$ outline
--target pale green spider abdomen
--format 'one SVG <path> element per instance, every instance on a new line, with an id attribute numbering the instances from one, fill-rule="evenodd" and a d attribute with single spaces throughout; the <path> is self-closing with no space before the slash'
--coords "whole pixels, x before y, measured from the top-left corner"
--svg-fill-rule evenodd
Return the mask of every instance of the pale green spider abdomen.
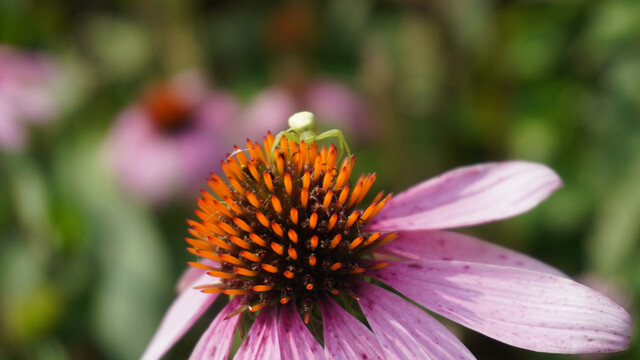
<path id="1" fill-rule="evenodd" d="M 304 111 L 296 113 L 289 118 L 288 122 L 290 129 L 298 133 L 302 133 L 311 130 L 317 133 L 315 119 L 315 115 L 308 111 Z"/>

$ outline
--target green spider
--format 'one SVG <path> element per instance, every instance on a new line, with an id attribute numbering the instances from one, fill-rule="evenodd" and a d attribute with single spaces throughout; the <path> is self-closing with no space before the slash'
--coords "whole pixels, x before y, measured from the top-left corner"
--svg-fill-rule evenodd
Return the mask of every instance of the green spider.
<path id="1" fill-rule="evenodd" d="M 331 137 L 338 138 L 340 155 L 346 150 L 348 156 L 350 156 L 350 151 L 345 138 L 343 134 L 340 130 L 336 129 L 329 130 L 319 134 L 314 114 L 306 111 L 296 113 L 289 118 L 288 121 L 290 128 L 277 134 L 273 143 L 270 154 L 271 161 L 273 161 L 273 155 L 283 136 L 289 140 L 300 144 L 301 141 L 305 141 L 306 144 L 311 144 L 323 139 Z"/>

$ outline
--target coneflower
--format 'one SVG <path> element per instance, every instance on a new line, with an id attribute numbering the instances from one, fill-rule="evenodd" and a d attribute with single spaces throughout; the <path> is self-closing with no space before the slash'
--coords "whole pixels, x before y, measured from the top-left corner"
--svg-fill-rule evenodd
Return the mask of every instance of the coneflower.
<path id="1" fill-rule="evenodd" d="M 149 204 L 161 205 L 176 198 L 183 198 L 189 189 L 199 186 L 208 172 L 212 170 L 211 165 L 224 155 L 231 144 L 228 134 L 220 129 L 238 128 L 230 125 L 236 121 L 239 107 L 234 98 L 224 92 L 210 89 L 204 83 L 202 75 L 194 71 L 181 73 L 170 79 L 149 86 L 137 102 L 123 110 L 116 120 L 105 142 L 104 148 L 107 161 L 119 185 L 127 195 Z"/>
<path id="2" fill-rule="evenodd" d="M 443 316 L 507 344 L 542 352 L 568 353 L 613 352 L 627 348 L 631 330 L 630 314 L 606 297 L 567 278 L 563 273 L 534 259 L 472 237 L 438 229 L 468 226 L 509 217 L 529 210 L 562 185 L 560 178 L 544 165 L 519 161 L 484 164 L 460 168 L 415 186 L 396 197 L 380 192 L 369 202 L 363 202 L 377 175 L 365 174 L 351 182 L 354 155 L 339 161 L 336 146 L 320 147 L 315 143 L 295 142 L 283 138 L 273 154 L 269 154 L 274 138 L 268 133 L 262 147 L 247 139 L 247 150 L 236 149 L 221 165 L 227 181 L 213 173 L 208 182 L 214 194 L 203 191 L 196 212 L 201 221 L 190 221 L 189 251 L 200 258 L 190 276 L 197 276 L 172 305 L 142 358 L 153 359 L 161 357 L 222 293 L 231 298 L 204 333 L 191 355 L 195 359 L 227 359 L 236 328 L 250 323 L 250 329 L 233 359 L 473 359 L 473 355 L 441 324 L 409 300 Z"/>
<path id="3" fill-rule="evenodd" d="M 61 78 L 61 70 L 58 64 L 52 59 L 43 54 L 26 52 L 0 44 L 0 151 L 18 151 L 23 149 L 28 141 L 28 129 L 30 125 L 47 123 L 54 119 L 60 112 L 55 91 L 56 82 Z"/>

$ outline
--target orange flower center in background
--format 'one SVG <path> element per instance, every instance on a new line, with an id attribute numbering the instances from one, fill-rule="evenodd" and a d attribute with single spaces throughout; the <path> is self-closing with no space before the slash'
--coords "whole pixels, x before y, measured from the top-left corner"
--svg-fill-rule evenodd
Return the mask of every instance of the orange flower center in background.
<path id="1" fill-rule="evenodd" d="M 174 88 L 167 84 L 161 84 L 153 87 L 148 90 L 143 97 L 142 102 L 143 106 L 147 112 L 153 124 L 159 131 L 166 132 L 171 132 L 179 130 L 188 124 L 191 119 L 191 106 L 178 94 Z"/>
<path id="2" fill-rule="evenodd" d="M 376 174 L 363 175 L 352 185 L 349 180 L 356 157 L 345 158 L 341 165 L 337 164 L 337 148 L 332 144 L 329 148 L 288 141 L 283 137 L 271 160 L 269 152 L 275 139 L 270 133 L 264 138 L 264 151 L 256 144 L 247 139 L 248 154 L 236 147 L 233 155 L 221 164 L 230 186 L 213 173 L 208 183 L 218 198 L 205 191 L 198 200 L 199 210 L 194 210 L 202 222 L 188 220 L 192 237 L 185 240 L 193 247 L 187 249 L 197 256 L 214 261 L 215 266 L 191 261 L 192 266 L 209 270 L 208 274 L 217 278 L 213 283 L 197 286 L 204 292 L 219 292 L 231 295 L 243 295 L 243 307 L 237 311 L 256 311 L 267 305 L 295 301 L 307 322 L 313 304 L 324 294 L 345 294 L 356 297 L 351 290 L 350 278 L 361 276 L 365 271 L 385 267 L 385 263 L 375 263 L 370 260 L 370 250 L 394 239 L 398 235 L 364 232 L 364 227 L 385 205 L 392 196 L 379 193 L 363 211 L 356 210 L 375 181 Z"/>

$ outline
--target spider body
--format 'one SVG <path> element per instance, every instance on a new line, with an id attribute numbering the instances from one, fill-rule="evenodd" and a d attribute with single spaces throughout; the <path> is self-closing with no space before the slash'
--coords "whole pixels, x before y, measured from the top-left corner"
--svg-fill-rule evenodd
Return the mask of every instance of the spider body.
<path id="1" fill-rule="evenodd" d="M 344 151 L 346 151 L 348 156 L 351 154 L 343 134 L 340 130 L 336 129 L 329 130 L 319 134 L 314 114 L 307 111 L 302 112 L 299 112 L 291 116 L 288 121 L 290 128 L 277 134 L 271 150 L 271 155 L 275 152 L 275 148 L 280 142 L 283 136 L 289 140 L 300 144 L 301 140 L 307 144 L 311 144 L 323 139 L 334 137 L 338 140 L 338 146 L 341 156 Z"/>

